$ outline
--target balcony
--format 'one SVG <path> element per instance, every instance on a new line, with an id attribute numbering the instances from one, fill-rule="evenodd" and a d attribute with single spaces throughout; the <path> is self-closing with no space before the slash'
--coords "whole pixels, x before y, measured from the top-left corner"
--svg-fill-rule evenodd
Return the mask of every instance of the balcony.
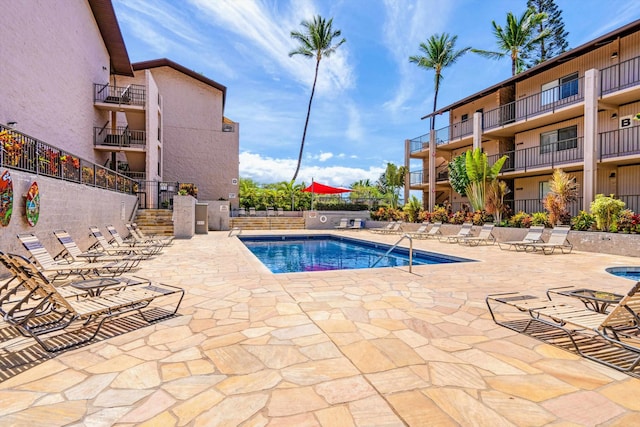
<path id="1" fill-rule="evenodd" d="M 569 106 L 577 104 L 584 100 L 584 78 L 578 78 L 569 81 L 563 84 L 503 105 L 495 109 L 488 111 L 483 114 L 483 130 L 486 131 L 493 129 L 520 122 L 528 121 L 535 117 L 548 113 L 554 113 L 553 121 L 557 121 L 561 118 L 554 114 L 559 110 L 565 109 Z"/>
<path id="2" fill-rule="evenodd" d="M 600 75 L 600 82 L 601 94 L 602 96 L 626 89 L 635 86 L 640 85 L 640 57 L 636 57 L 629 60 L 621 62 L 601 70 Z"/>
<path id="3" fill-rule="evenodd" d="M 631 156 L 635 156 L 640 155 L 640 126 L 634 126 L 628 128 L 605 132 L 599 134 L 599 146 L 600 160 L 618 157 Z"/>
<path id="4" fill-rule="evenodd" d="M 550 169 L 571 164 L 580 163 L 584 160 L 583 144 L 583 140 L 581 136 L 580 138 L 573 138 L 539 146 L 532 147 L 520 150 L 514 150 L 503 153 L 488 156 L 488 164 L 494 164 L 502 155 L 507 155 L 507 159 L 502 169 L 502 172 L 526 172 L 533 169 Z"/>
<path id="5" fill-rule="evenodd" d="M 428 173 L 422 170 L 411 172 L 410 173 L 410 185 L 411 187 L 416 186 L 423 186 L 428 184 Z"/>
<path id="6" fill-rule="evenodd" d="M 127 107 L 135 107 L 135 110 L 145 106 L 146 98 L 146 91 L 144 86 L 132 84 L 124 87 L 112 86 L 108 84 L 94 84 L 94 103 L 99 104 L 103 104 L 103 107 L 109 109 L 124 109 Z"/>
<path id="7" fill-rule="evenodd" d="M 429 147 L 429 143 L 430 133 L 425 134 L 410 140 L 410 154 L 413 155 L 413 154 L 427 151 Z"/>
<path id="8" fill-rule="evenodd" d="M 97 127 L 94 127 L 94 147 L 112 151 L 115 149 L 127 149 L 144 150 L 146 145 L 146 131 L 131 130 L 127 127 L 121 127 L 111 128 L 106 126 L 101 128 Z"/>
<path id="9" fill-rule="evenodd" d="M 509 200 L 507 204 L 511 207 L 513 212 L 516 213 L 522 211 L 526 212 L 526 213 L 545 212 L 546 210 L 544 206 L 544 200 L 540 199 L 522 199 L 518 200 Z M 577 201 L 572 202 L 567 206 L 567 210 L 571 216 L 576 216 L 580 210 L 583 210 L 583 198 L 581 197 L 576 200 Z"/>

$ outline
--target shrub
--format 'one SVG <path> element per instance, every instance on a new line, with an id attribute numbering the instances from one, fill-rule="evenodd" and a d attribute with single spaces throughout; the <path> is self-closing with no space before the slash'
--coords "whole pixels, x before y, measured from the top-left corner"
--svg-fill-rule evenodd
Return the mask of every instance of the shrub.
<path id="1" fill-rule="evenodd" d="M 627 209 L 620 212 L 618 216 L 618 231 L 625 233 L 636 233 L 640 232 L 640 214 L 634 214 L 631 210 Z"/>
<path id="2" fill-rule="evenodd" d="M 420 212 L 419 217 L 419 221 L 422 222 L 431 222 L 431 213 L 428 212 L 423 210 L 423 211 Z"/>
<path id="3" fill-rule="evenodd" d="M 449 217 L 447 209 L 444 207 L 436 206 L 433 211 L 433 212 L 430 213 L 430 220 L 433 222 L 440 222 L 445 223 L 449 222 Z"/>
<path id="4" fill-rule="evenodd" d="M 462 211 L 458 211 L 454 213 L 449 217 L 449 222 L 452 224 L 461 224 L 465 222 L 467 217 L 466 213 Z"/>
<path id="5" fill-rule="evenodd" d="M 571 225 L 574 230 L 585 231 L 590 230 L 596 222 L 595 217 L 582 209 L 577 216 L 571 219 Z"/>
<path id="6" fill-rule="evenodd" d="M 474 225 L 478 225 L 480 226 L 494 221 L 494 217 L 490 214 L 485 211 L 477 211 L 469 215 L 472 217 L 467 221 L 471 221 Z"/>
<path id="7" fill-rule="evenodd" d="M 531 225 L 542 225 L 546 227 L 550 227 L 551 225 L 549 221 L 549 216 L 547 212 L 536 212 L 532 214 L 531 219 Z"/>
<path id="8" fill-rule="evenodd" d="M 532 219 L 530 215 L 523 211 L 519 211 L 519 212 L 515 214 L 510 218 L 509 223 L 510 227 L 523 228 L 529 228 L 532 224 Z"/>
<path id="9" fill-rule="evenodd" d="M 421 202 L 414 196 L 412 196 L 408 203 L 407 202 L 403 208 L 403 211 L 408 219 L 409 222 L 419 222 L 420 218 L 420 214 L 423 210 Z"/>
<path id="10" fill-rule="evenodd" d="M 597 228 L 603 231 L 610 231 L 614 232 L 617 231 L 617 226 L 618 216 L 625 206 L 625 203 L 616 199 L 611 195 L 607 197 L 601 194 L 597 194 L 594 201 L 592 202 L 590 207 L 591 213 L 595 216 Z"/>
<path id="11" fill-rule="evenodd" d="M 371 212 L 371 219 L 379 221 L 401 221 L 405 220 L 405 215 L 401 210 L 390 207 L 380 207 L 377 211 Z"/>

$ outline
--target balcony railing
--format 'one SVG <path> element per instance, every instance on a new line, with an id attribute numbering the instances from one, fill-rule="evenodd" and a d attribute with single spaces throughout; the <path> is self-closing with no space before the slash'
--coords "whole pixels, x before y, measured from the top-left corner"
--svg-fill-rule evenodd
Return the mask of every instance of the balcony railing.
<path id="1" fill-rule="evenodd" d="M 633 127 L 605 132 L 599 134 L 600 144 L 600 160 L 607 158 L 630 155 L 635 155 L 640 154 L 640 126 L 633 126 Z"/>
<path id="2" fill-rule="evenodd" d="M 521 211 L 531 214 L 537 212 L 542 212 L 546 211 L 543 199 L 522 199 L 518 200 L 513 200 L 513 209 L 514 213 Z M 571 216 L 576 216 L 583 207 L 583 198 L 581 197 L 575 201 L 570 203 L 567 208 Z"/>
<path id="3" fill-rule="evenodd" d="M 584 78 L 578 78 L 565 83 L 561 85 L 526 97 L 503 105 L 495 109 L 488 111 L 483 114 L 483 129 L 487 130 L 502 126 L 519 121 L 525 120 L 538 115 L 549 112 L 553 112 L 558 109 L 580 102 L 584 99 Z"/>
<path id="4" fill-rule="evenodd" d="M 600 86 L 602 95 L 634 86 L 640 84 L 640 57 L 636 57 L 608 67 L 601 70 L 600 74 L 601 84 Z"/>
<path id="5" fill-rule="evenodd" d="M 473 134 L 473 120 L 468 120 L 470 119 L 455 123 L 451 127 L 450 136 L 450 140 L 461 138 Z"/>
<path id="6" fill-rule="evenodd" d="M 640 195 L 621 195 L 617 197 L 617 198 L 625 203 L 625 209 L 629 209 L 636 213 L 640 212 Z"/>
<path id="7" fill-rule="evenodd" d="M 146 132 L 138 130 L 131 130 L 127 127 L 116 127 L 115 129 L 108 127 L 94 127 L 94 146 L 100 146 L 127 147 L 144 148 L 146 144 Z"/>
<path id="8" fill-rule="evenodd" d="M 410 147 L 411 153 L 413 153 L 421 151 L 425 149 L 428 149 L 429 144 L 430 134 L 428 133 L 423 135 L 422 135 L 411 140 L 410 141 Z"/>
<path id="9" fill-rule="evenodd" d="M 132 84 L 124 87 L 112 86 L 108 84 L 94 84 L 94 102 L 102 102 L 107 103 L 144 106 L 146 98 L 146 91 L 144 86 Z"/>
<path id="10" fill-rule="evenodd" d="M 128 177 L 96 164 L 22 133 L 0 125 L 0 165 L 10 168 L 49 177 L 88 185 L 125 193 L 134 193 L 138 183 Z"/>
<path id="11" fill-rule="evenodd" d="M 488 163 L 492 166 L 502 155 L 507 155 L 507 159 L 503 165 L 502 172 L 517 171 L 527 171 L 528 169 L 545 167 L 554 168 L 559 165 L 567 164 L 582 161 L 584 157 L 583 148 L 583 139 L 580 137 L 563 140 L 552 143 L 520 150 L 514 150 L 488 156 Z"/>
<path id="12" fill-rule="evenodd" d="M 423 171 L 424 170 L 420 170 L 418 171 L 410 172 L 410 185 L 420 185 L 427 184 L 428 182 L 428 174 Z"/>

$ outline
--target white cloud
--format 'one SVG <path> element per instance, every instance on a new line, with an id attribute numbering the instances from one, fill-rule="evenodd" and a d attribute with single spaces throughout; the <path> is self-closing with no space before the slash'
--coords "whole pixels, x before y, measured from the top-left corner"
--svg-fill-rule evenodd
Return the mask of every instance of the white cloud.
<path id="1" fill-rule="evenodd" d="M 264 157 L 258 154 L 246 151 L 240 154 L 240 175 L 244 178 L 250 178 L 261 184 L 287 181 L 291 179 L 297 163 L 297 159 L 278 159 L 270 157 Z M 384 171 L 386 166 L 371 166 L 367 169 L 354 167 L 334 166 L 323 167 L 319 166 L 307 166 L 303 163 L 296 182 L 309 183 L 313 180 L 335 186 L 347 186 L 356 181 L 363 179 L 377 180 Z"/>
<path id="2" fill-rule="evenodd" d="M 321 162 L 324 162 L 332 158 L 333 157 L 333 153 L 327 152 L 321 152 L 320 154 L 315 157 Z"/>

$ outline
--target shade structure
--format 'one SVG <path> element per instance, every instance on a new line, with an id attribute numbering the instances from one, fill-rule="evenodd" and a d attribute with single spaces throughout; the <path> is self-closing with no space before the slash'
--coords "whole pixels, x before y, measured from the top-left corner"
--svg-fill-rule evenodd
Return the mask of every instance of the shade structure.
<path id="1" fill-rule="evenodd" d="M 346 188 L 334 187 L 326 185 L 316 182 L 312 182 L 312 184 L 306 188 L 301 191 L 305 192 L 309 192 L 317 194 L 336 194 L 350 192 L 351 190 Z"/>

